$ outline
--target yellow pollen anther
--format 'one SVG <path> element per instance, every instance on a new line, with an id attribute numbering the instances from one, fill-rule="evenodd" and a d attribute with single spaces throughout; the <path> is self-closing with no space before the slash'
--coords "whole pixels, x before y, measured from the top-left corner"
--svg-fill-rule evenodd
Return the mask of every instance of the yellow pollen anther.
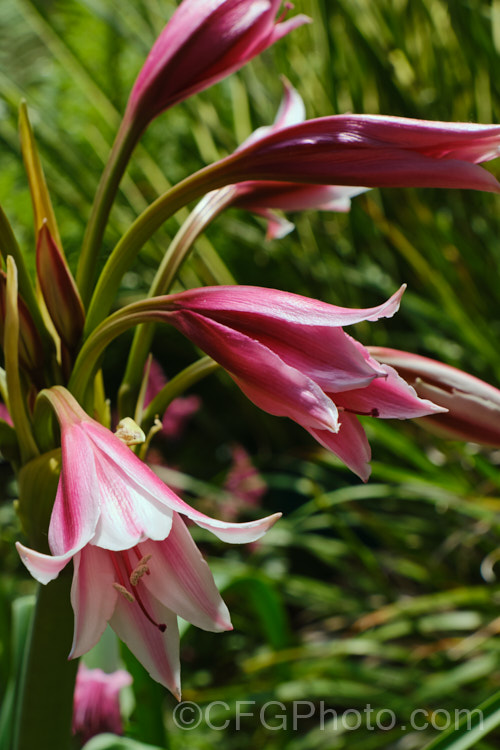
<path id="1" fill-rule="evenodd" d="M 131 572 L 130 577 L 130 581 L 133 586 L 136 586 L 142 576 L 150 573 L 149 567 L 147 564 L 153 555 L 149 554 L 142 558 L 138 563 L 135 569 Z"/>
<path id="2" fill-rule="evenodd" d="M 117 591 L 123 595 L 128 602 L 133 603 L 136 601 L 134 596 L 122 585 L 114 581 L 113 586 Z"/>
<path id="3" fill-rule="evenodd" d="M 129 446 L 143 444 L 146 438 L 143 431 L 131 417 L 124 417 L 118 424 L 115 434 L 122 442 Z"/>

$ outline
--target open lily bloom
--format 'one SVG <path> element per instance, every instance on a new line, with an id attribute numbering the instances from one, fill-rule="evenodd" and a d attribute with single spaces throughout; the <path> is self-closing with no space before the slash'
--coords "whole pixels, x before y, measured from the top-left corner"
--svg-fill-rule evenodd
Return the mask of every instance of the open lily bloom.
<path id="1" fill-rule="evenodd" d="M 282 0 L 183 0 L 153 46 L 135 83 L 129 99 L 126 116 L 145 126 L 165 109 L 210 86 L 241 67 L 254 57 L 295 28 L 309 21 L 309 17 L 298 15 L 287 20 L 275 18 Z"/>
<path id="2" fill-rule="evenodd" d="M 491 446 L 500 447 L 500 390 L 482 380 L 460 370 L 435 360 L 408 352 L 380 347 L 369 347 L 370 352 L 380 361 L 394 367 L 415 389 L 420 396 L 429 398 L 447 409 L 446 413 L 437 414 L 422 420 L 422 424 L 449 438 L 470 441 Z"/>
<path id="3" fill-rule="evenodd" d="M 45 392 L 55 410 L 61 426 L 62 470 L 49 528 L 49 545 L 52 555 L 43 554 L 18 543 L 17 548 L 24 563 L 34 577 L 44 584 L 55 578 L 72 557 L 75 565 L 71 597 L 75 618 L 74 640 L 70 656 L 77 657 L 89 650 L 100 638 L 108 622 L 155 679 L 168 687 L 176 696 L 180 696 L 177 614 L 203 629 L 217 631 L 231 629 L 228 611 L 218 592 L 209 569 L 179 514 L 184 515 L 225 541 L 239 543 L 255 541 L 277 520 L 279 514 L 260 520 L 239 524 L 215 520 L 193 509 L 176 495 L 118 438 L 86 414 L 67 390 L 57 386 Z"/>
<path id="4" fill-rule="evenodd" d="M 366 482 L 369 475 L 370 447 L 357 415 L 404 419 L 444 411 L 441 407 L 421 398 L 391 367 L 379 364 L 364 347 L 344 332 L 342 326 L 392 316 L 398 309 L 404 286 L 386 302 L 374 308 L 348 309 L 277 290 L 244 286 L 221 286 L 195 289 L 162 298 L 163 319 L 176 327 L 226 369 L 246 395 L 257 405 L 273 415 L 289 417 L 304 427 L 323 445 L 332 451 Z"/>

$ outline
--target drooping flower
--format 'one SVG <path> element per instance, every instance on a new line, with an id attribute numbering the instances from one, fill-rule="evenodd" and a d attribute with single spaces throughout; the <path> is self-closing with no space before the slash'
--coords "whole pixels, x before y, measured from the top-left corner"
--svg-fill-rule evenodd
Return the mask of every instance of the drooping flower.
<path id="1" fill-rule="evenodd" d="M 379 361 L 395 368 L 414 388 L 419 396 L 431 399 L 435 403 L 446 408 L 447 412 L 433 415 L 421 420 L 422 424 L 449 438 L 470 441 L 491 446 L 500 447 L 500 390 L 489 384 L 463 371 L 432 359 L 404 351 L 378 347 L 368 347 L 371 354 Z"/>
<path id="2" fill-rule="evenodd" d="M 388 116 L 348 114 L 318 118 L 273 130 L 251 140 L 220 162 L 218 167 L 227 184 L 251 180 L 262 180 L 373 187 L 429 187 L 473 189 L 500 193 L 500 184 L 492 174 L 477 165 L 500 156 L 500 125 L 484 125 L 420 120 Z"/>
<path id="3" fill-rule="evenodd" d="M 306 16 L 298 15 L 288 20 L 275 19 L 281 0 L 183 0 L 153 46 L 140 72 L 130 95 L 125 117 L 145 126 L 165 109 L 210 86 L 238 69 L 295 28 L 311 20 Z"/>
<path id="4" fill-rule="evenodd" d="M 281 238 L 293 230 L 293 224 L 275 213 L 274 209 L 293 212 L 311 209 L 342 212 L 349 211 L 352 197 L 366 191 L 369 188 L 355 186 L 319 185 L 288 182 L 248 180 L 235 184 L 234 189 L 233 205 L 240 207 L 262 216 L 268 221 L 268 239 Z M 271 126 L 258 128 L 240 147 L 238 151 L 271 134 L 304 121 L 306 115 L 303 100 L 287 79 L 283 78 L 284 96 L 274 122 Z"/>
<path id="5" fill-rule="evenodd" d="M 99 733 L 110 732 L 117 735 L 123 735 L 123 724 L 120 706 L 120 690 L 132 684 L 132 676 L 124 669 L 117 670 L 111 673 L 107 673 L 98 668 L 90 669 L 82 662 L 79 663 L 74 693 L 72 730 L 74 735 L 79 735 L 83 745 Z"/>
<path id="6" fill-rule="evenodd" d="M 96 644 L 108 622 L 155 679 L 168 687 L 176 696 L 180 695 L 177 615 L 202 628 L 213 631 L 231 629 L 228 611 L 218 592 L 209 569 L 179 514 L 185 516 L 225 541 L 236 543 L 248 542 L 260 538 L 280 515 L 237 525 L 212 519 L 183 502 L 119 439 L 85 413 L 66 389 L 57 385 L 44 393 L 54 408 L 61 426 L 62 470 L 49 527 L 48 539 L 51 555 L 43 554 L 17 543 L 19 553 L 28 570 L 42 585 L 54 579 L 72 557 L 74 570 L 71 599 L 75 617 L 74 638 L 70 657 L 80 656 Z"/>
<path id="7" fill-rule="evenodd" d="M 196 288 L 148 302 L 157 307 L 153 318 L 171 323 L 226 369 L 245 394 L 258 406 L 273 415 L 289 417 L 304 427 L 324 446 L 331 450 L 366 482 L 369 475 L 370 447 L 357 415 L 404 419 L 444 411 L 441 407 L 418 397 L 414 390 L 389 366 L 379 364 L 362 345 L 344 332 L 342 327 L 365 320 L 374 321 L 382 317 L 391 317 L 398 309 L 404 286 L 386 302 L 374 308 L 362 309 L 343 308 L 278 290 L 240 286 Z"/>

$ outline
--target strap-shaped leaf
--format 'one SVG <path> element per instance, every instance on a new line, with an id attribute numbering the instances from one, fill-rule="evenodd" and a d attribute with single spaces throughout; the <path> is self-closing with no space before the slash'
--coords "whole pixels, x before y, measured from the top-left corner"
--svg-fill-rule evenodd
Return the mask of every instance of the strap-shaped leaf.
<path id="1" fill-rule="evenodd" d="M 19 115 L 19 126 L 22 154 L 28 178 L 33 207 L 36 235 L 39 232 L 45 219 L 48 228 L 58 247 L 62 248 L 61 242 L 56 220 L 42 167 L 28 115 L 26 103 L 23 99 L 20 106 Z"/>

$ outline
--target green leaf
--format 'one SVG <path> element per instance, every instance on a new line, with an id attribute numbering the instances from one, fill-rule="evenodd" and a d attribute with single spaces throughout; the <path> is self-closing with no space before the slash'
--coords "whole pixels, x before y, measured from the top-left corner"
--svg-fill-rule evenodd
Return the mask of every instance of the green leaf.
<path id="1" fill-rule="evenodd" d="M 141 743 L 131 739 L 117 736 L 112 734 L 101 734 L 91 739 L 84 747 L 83 750 L 163 750 L 157 746 Z"/>
<path id="2" fill-rule="evenodd" d="M 467 713 L 459 723 L 458 727 L 445 731 L 422 750 L 465 750 L 469 748 L 476 747 L 476 743 L 487 735 L 500 724 L 500 690 L 489 699 Z"/>

